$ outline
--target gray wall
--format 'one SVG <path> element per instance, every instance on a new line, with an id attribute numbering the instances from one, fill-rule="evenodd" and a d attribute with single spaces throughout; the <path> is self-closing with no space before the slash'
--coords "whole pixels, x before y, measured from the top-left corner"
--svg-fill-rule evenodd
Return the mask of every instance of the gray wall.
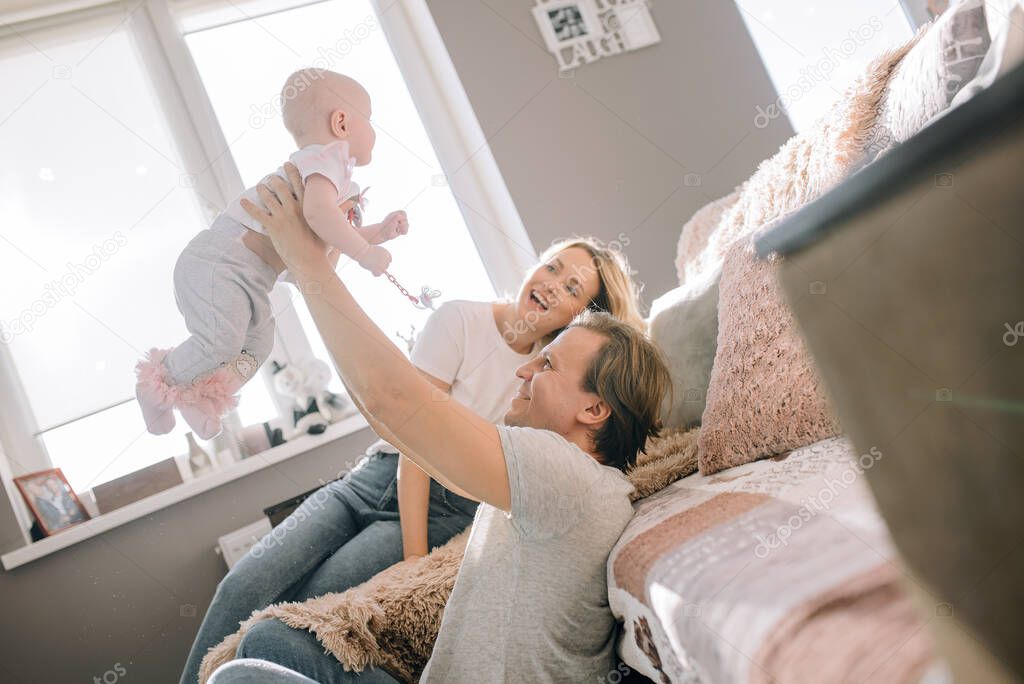
<path id="1" fill-rule="evenodd" d="M 0 682 L 91 682 L 109 670 L 107 684 L 114 682 L 117 663 L 127 672 L 119 681 L 152 684 L 176 682 L 197 628 L 226 566 L 214 549 L 218 537 L 261 518 L 262 509 L 337 477 L 376 437 L 365 430 L 235 481 L 22 566 L 0 574 Z M 16 528 L 6 523 L 3 552 L 21 545 Z M 0 502 L 0 511 L 10 511 L 6 498 Z"/>
<path id="2" fill-rule="evenodd" d="M 733 2 L 662 0 L 653 6 L 663 43 L 638 52 L 605 59 L 577 70 L 572 78 L 559 78 L 530 14 L 531 0 L 430 0 L 430 6 L 534 244 L 541 249 L 557 237 L 579 232 L 613 240 L 621 233 L 631 241 L 626 251 L 647 287 L 647 301 L 674 286 L 673 255 L 680 226 L 701 204 L 728 193 L 791 133 L 783 119 L 762 130 L 753 127 L 755 108 L 776 98 Z M 121 664 L 126 682 L 175 682 L 196 629 L 225 567 L 212 549 L 218 536 L 257 519 L 262 508 L 331 478 L 373 439 L 366 431 L 188 500 L 0 576 L 0 681 L 91 682 Z M 0 502 L 0 541 L 6 551 L 20 543 L 5 500 Z M 699 175 L 700 186 L 685 185 L 686 174 Z M 197 616 L 182 615 L 182 605 L 196 605 Z"/>
<path id="3" fill-rule="evenodd" d="M 766 106 L 777 98 L 734 2 L 665 0 L 653 3 L 653 15 L 663 42 L 641 50 L 606 58 L 575 70 L 571 78 L 559 77 L 554 56 L 548 53 L 530 11 L 534 0 L 427 0 L 534 246 L 541 250 L 558 238 L 579 232 L 612 241 L 621 233 L 631 241 L 625 251 L 644 288 L 647 303 L 677 284 L 673 264 L 678 233 L 685 220 L 707 202 L 727 194 L 793 133 L 784 116 L 762 130 L 753 125 L 756 105 Z M 686 184 L 687 173 L 701 185 Z"/>

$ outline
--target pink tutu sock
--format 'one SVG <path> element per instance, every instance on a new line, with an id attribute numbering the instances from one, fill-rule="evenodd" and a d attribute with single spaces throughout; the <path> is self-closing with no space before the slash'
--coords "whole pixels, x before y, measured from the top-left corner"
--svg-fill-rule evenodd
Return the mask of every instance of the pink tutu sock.
<path id="1" fill-rule="evenodd" d="M 221 419 L 225 414 L 237 406 L 238 398 L 235 394 L 245 381 L 228 366 L 224 366 L 201 378 L 194 380 L 192 384 L 182 386 L 176 406 L 185 420 L 199 438 L 207 440 L 219 434 L 222 428 Z"/>
<path id="2" fill-rule="evenodd" d="M 151 348 L 147 354 L 145 360 L 138 362 L 136 369 L 137 383 L 135 388 L 137 400 L 141 408 L 147 429 L 151 433 L 157 435 L 169 433 L 176 423 L 172 408 L 177 399 L 178 387 L 172 384 L 169 378 L 169 372 L 163 361 L 170 349 Z"/>
<path id="3" fill-rule="evenodd" d="M 238 405 L 238 397 L 236 393 L 252 376 L 258 368 L 259 364 L 251 354 L 244 350 L 237 357 L 204 376 L 194 379 L 191 384 L 182 386 L 177 398 L 176 405 L 182 416 L 196 435 L 205 440 L 210 439 L 221 432 L 221 418 Z"/>

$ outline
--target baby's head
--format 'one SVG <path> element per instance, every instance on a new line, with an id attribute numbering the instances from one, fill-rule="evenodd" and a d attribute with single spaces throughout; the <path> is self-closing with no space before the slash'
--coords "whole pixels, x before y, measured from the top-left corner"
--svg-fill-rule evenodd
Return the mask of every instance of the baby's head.
<path id="1" fill-rule="evenodd" d="M 308 68 L 294 72 L 287 79 L 281 93 L 283 122 L 300 148 L 310 144 L 327 144 L 336 140 L 348 140 L 350 153 L 359 166 L 369 164 L 376 135 L 370 122 L 371 110 L 370 95 L 355 79 L 324 69 Z"/>

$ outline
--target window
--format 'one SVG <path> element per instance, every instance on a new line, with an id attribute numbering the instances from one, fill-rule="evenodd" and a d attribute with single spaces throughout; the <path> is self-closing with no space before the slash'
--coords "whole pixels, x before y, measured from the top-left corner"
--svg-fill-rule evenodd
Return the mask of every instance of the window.
<path id="1" fill-rule="evenodd" d="M 521 264 L 529 242 L 509 218 L 510 199 L 495 190 L 496 171 L 481 172 L 488 154 L 480 133 L 466 134 L 466 109 L 425 101 L 422 93 L 452 88 L 449 74 L 441 87 L 425 82 L 427 58 L 405 62 L 421 82 L 415 103 L 386 37 L 376 3 L 367 0 L 219 2 L 184 0 L 169 8 L 156 2 L 103 8 L 32 20 L 0 35 L 0 76 L 6 86 L 0 100 L 0 146 L 9 162 L 0 173 L 5 226 L 0 235 L 0 409 L 13 427 L 1 435 L 13 475 L 60 466 L 79 495 L 101 483 L 187 450 L 182 419 L 170 435 L 149 435 L 134 400 L 134 365 L 150 347 L 173 346 L 188 336 L 174 300 L 170 277 L 179 251 L 237 193 L 277 167 L 295 147 L 273 107 L 282 82 L 291 70 L 313 64 L 348 73 L 364 83 L 373 97 L 377 142 L 372 166 L 357 168 L 356 180 L 369 191 L 368 221 L 400 207 L 410 212 L 411 234 L 388 245 L 394 257 L 391 271 L 415 294 L 424 283 L 442 292 L 441 299 L 490 299 L 496 293 L 476 247 L 490 245 L 490 272 L 505 270 L 501 282 Z M 339 270 L 356 296 L 403 350 L 411 327 L 421 328 L 429 312 L 417 310 L 384 278 L 373 278 L 343 257 Z M 291 285 L 281 285 L 273 293 L 279 331 L 274 356 L 285 362 L 310 356 L 331 360 L 306 307 Z M 242 425 L 290 415 L 290 406 L 273 392 L 269 371 L 243 387 L 238 413 Z M 469 170 L 483 180 L 464 191 L 488 216 L 466 222 L 438 159 L 450 167 L 474 158 Z M 459 117 L 459 131 L 435 151 L 420 115 Z M 420 2 L 389 10 L 391 23 L 403 12 L 403 32 L 428 13 Z M 521 246 L 512 257 L 494 257 L 508 241 Z M 490 221 L 493 235 L 473 227 Z M 343 391 L 336 375 L 331 389 Z"/>
<path id="2" fill-rule="evenodd" d="M 911 37 L 912 33 L 899 0 L 866 0 L 857 3 L 765 0 L 738 0 L 737 5 L 779 96 L 776 102 L 758 105 L 754 124 L 762 129 L 781 116 L 788 115 L 794 130 L 799 131 L 819 118 L 872 58 L 885 49 L 899 45 Z"/>
<path id="3" fill-rule="evenodd" d="M 321 66 L 353 76 L 366 87 L 372 98 L 372 122 L 378 134 L 371 165 L 357 168 L 353 176 L 362 189 L 368 188 L 367 224 L 380 219 L 391 210 L 406 209 L 410 218 L 410 234 L 386 245 L 393 257 L 391 271 L 404 286 L 417 295 L 424 284 L 440 291 L 443 299 L 491 299 L 496 295 L 449 187 L 442 182 L 442 169 L 375 13 L 368 0 L 333 0 L 250 19 L 241 11 L 215 13 L 215 27 L 186 33 L 186 40 L 225 136 L 246 187 L 254 184 L 278 167 L 294 149 L 294 142 L 281 123 L 278 92 L 290 72 L 305 66 Z M 387 334 L 410 336 L 410 326 L 420 329 L 430 311 L 417 311 L 385 277 L 376 278 L 343 256 L 338 271 L 370 316 Z M 316 356 L 328 360 L 329 356 L 300 295 L 291 286 L 287 290 Z M 184 26 L 202 26 L 201 16 L 183 20 Z M 333 390 L 341 392 L 341 382 L 335 375 Z"/>
<path id="4" fill-rule="evenodd" d="M 180 182 L 186 167 L 122 14 L 102 14 L 90 20 L 0 39 L 0 79 L 5 85 L 0 144 L 5 156 L 0 195 L 5 222 L 0 249 L 0 311 L 7 348 L 35 423 L 31 430 L 54 466 L 62 467 L 77 491 L 178 453 L 184 443 L 183 430 L 158 438 L 146 433 L 137 407 L 122 403 L 133 395 L 133 366 L 149 346 L 188 335 L 175 309 L 172 290 L 153 276 L 170 273 L 174 256 L 204 223 L 194 191 Z M 28 455 L 24 467 L 49 467 Z"/>

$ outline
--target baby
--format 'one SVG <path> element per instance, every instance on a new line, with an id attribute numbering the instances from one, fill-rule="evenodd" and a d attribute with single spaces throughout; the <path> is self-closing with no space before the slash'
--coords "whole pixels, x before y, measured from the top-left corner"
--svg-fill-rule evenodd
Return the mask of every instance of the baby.
<path id="1" fill-rule="evenodd" d="M 191 337 L 172 349 L 152 348 L 136 368 L 136 395 L 149 433 L 167 434 L 176 425 L 172 408 L 176 407 L 196 435 L 207 440 L 221 432 L 221 417 L 238 404 L 236 393 L 266 360 L 274 345 L 274 321 L 268 294 L 279 279 L 295 283 L 287 272 L 262 226 L 240 206 L 241 197 L 263 207 L 255 188 L 249 188 L 216 218 L 210 228 L 193 237 L 176 261 L 173 274 L 175 299 Z M 367 92 L 356 80 L 324 69 L 304 69 L 290 75 L 282 91 L 282 120 L 299 148 L 289 158 L 299 171 L 305 186 L 303 211 L 309 226 L 328 244 L 327 255 L 336 264 L 338 252 L 346 254 L 377 277 L 388 268 L 392 256 L 379 244 L 408 232 L 408 222 L 404 211 L 391 212 L 381 223 L 362 227 L 362 194 L 351 178 L 354 167 L 369 164 L 376 135 L 370 122 L 371 102 Z M 287 177 L 282 167 L 275 173 Z"/>

